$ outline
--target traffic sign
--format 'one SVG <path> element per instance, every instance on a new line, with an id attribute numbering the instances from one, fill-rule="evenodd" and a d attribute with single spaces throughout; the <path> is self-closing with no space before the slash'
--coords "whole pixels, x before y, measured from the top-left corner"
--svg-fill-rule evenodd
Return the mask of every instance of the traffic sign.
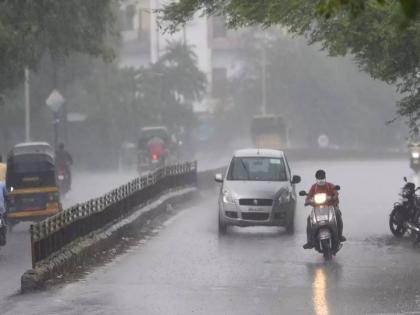
<path id="1" fill-rule="evenodd" d="M 64 103 L 65 101 L 64 97 L 61 94 L 57 89 L 54 89 L 50 94 L 46 100 L 46 103 L 49 108 L 53 111 L 55 112 L 59 110 Z"/>

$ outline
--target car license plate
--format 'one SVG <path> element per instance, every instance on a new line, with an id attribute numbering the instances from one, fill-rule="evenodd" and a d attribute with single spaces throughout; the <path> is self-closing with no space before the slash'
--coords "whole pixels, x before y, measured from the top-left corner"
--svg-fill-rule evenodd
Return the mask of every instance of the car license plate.
<path id="1" fill-rule="evenodd" d="M 248 207 L 248 212 L 259 212 L 264 211 L 264 209 L 255 207 L 250 207 L 249 209 Z"/>

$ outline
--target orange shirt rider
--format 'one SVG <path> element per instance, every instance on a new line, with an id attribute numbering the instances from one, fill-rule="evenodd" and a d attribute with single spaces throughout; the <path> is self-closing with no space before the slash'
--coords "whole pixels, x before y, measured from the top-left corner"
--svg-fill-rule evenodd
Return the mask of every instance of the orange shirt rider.
<path id="1" fill-rule="evenodd" d="M 324 183 L 326 184 L 321 185 L 317 183 L 312 185 L 311 189 L 309 191 L 305 201 L 305 204 L 311 204 L 312 199 L 314 198 L 315 194 L 320 193 L 326 193 L 328 198 L 327 201 L 327 205 L 336 206 L 338 206 L 339 200 L 338 196 L 338 192 L 336 189 L 334 184 L 327 182 Z"/>

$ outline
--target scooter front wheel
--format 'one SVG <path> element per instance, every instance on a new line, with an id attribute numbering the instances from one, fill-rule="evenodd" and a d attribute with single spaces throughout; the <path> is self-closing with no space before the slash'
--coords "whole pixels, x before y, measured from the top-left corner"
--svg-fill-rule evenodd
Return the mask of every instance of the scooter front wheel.
<path id="1" fill-rule="evenodd" d="M 330 245 L 330 240 L 328 239 L 326 239 L 321 241 L 323 254 L 325 260 L 328 261 L 332 259 L 332 249 Z"/>

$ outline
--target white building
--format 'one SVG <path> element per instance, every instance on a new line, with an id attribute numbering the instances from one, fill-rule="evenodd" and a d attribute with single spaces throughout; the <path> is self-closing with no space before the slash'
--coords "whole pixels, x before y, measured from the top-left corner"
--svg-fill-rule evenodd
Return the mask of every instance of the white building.
<path id="1" fill-rule="evenodd" d="M 240 39 L 238 33 L 226 29 L 224 22 L 221 18 L 203 17 L 198 14 L 183 28 L 175 34 L 164 33 L 158 27 L 156 9 L 160 9 L 165 2 L 160 0 L 124 0 L 121 5 L 119 21 L 122 29 L 122 45 L 119 64 L 123 67 L 141 67 L 156 62 L 164 51 L 169 41 L 184 41 L 192 47 L 198 58 L 198 66 L 207 76 L 209 84 L 208 96 L 199 104 L 195 104 L 195 111 L 211 111 L 217 99 L 226 99 L 228 78 L 239 68 L 235 52 L 240 46 Z"/>

